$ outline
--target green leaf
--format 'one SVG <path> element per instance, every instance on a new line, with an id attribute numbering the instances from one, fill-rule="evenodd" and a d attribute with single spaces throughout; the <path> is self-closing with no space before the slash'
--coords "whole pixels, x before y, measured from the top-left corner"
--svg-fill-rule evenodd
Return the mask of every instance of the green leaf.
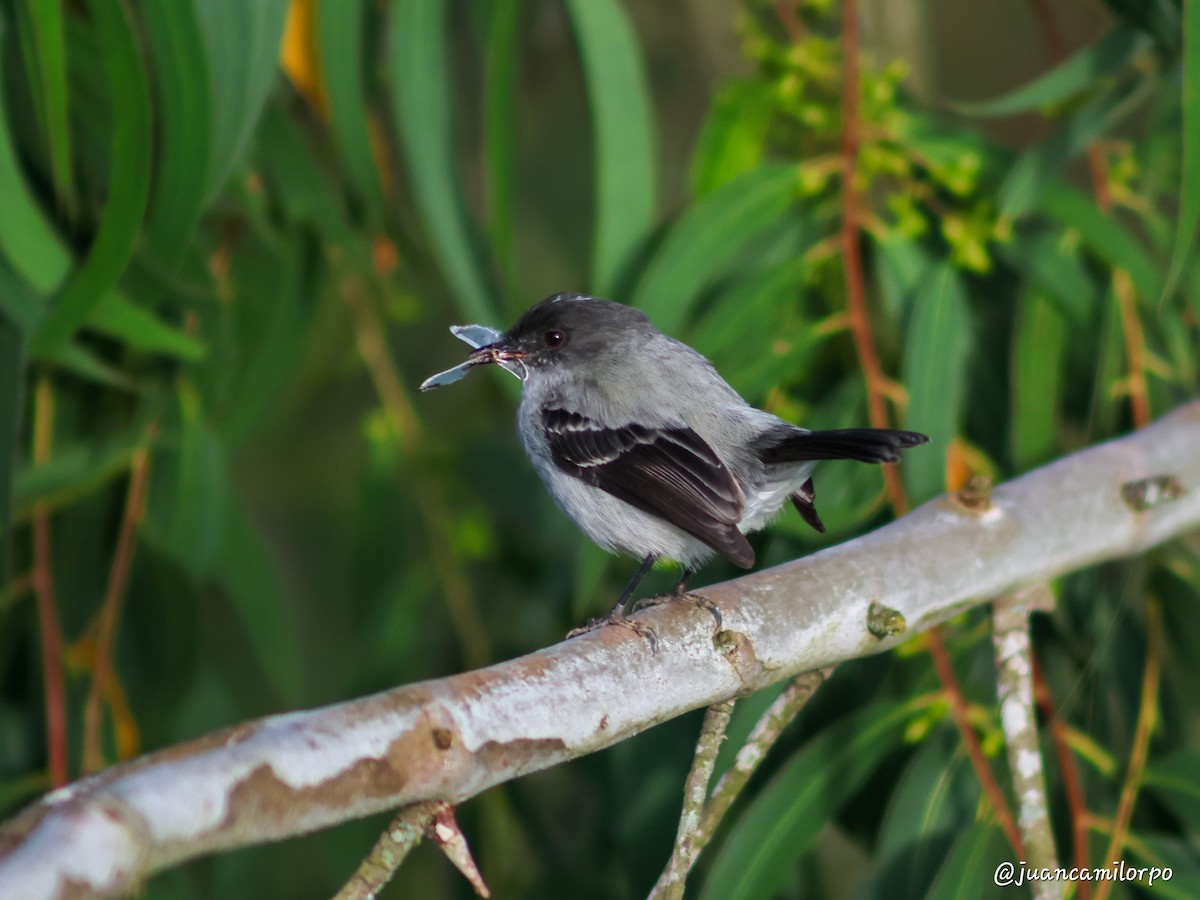
<path id="1" fill-rule="evenodd" d="M 27 463 L 17 470 L 14 489 L 14 513 L 17 521 L 25 521 L 31 516 L 35 504 L 44 504 L 51 510 L 66 506 L 95 491 L 128 470 L 134 453 L 145 441 L 144 433 L 136 429 L 102 443 L 68 444 L 56 448 L 53 456 L 47 463 L 37 466 Z"/>
<path id="2" fill-rule="evenodd" d="M 1153 87 L 1152 79 L 1138 78 L 1125 85 L 1091 100 L 1065 120 L 1049 138 L 1021 153 L 1007 175 L 997 194 L 998 209 L 1001 217 L 1018 218 L 1030 212 L 1037 204 L 1043 190 L 1055 175 L 1061 174 L 1069 162 L 1097 138 L 1109 132 L 1138 107 Z"/>
<path id="3" fill-rule="evenodd" d="M 1012 388 L 1012 421 L 1010 429 L 1014 465 L 1018 471 L 1027 470 L 1053 457 L 1059 446 L 1059 416 L 1069 334 L 1067 320 L 1058 307 L 1036 288 L 1029 288 L 1019 299 L 1010 381 Z"/>
<path id="4" fill-rule="evenodd" d="M 113 101 L 107 200 L 95 238 L 85 260 L 67 279 L 31 343 L 32 356 L 45 357 L 66 343 L 108 291 L 114 287 L 132 254 L 147 204 L 151 166 L 151 115 L 148 87 L 137 41 L 124 0 L 92 0 L 90 7 L 103 60 L 108 92 Z"/>
<path id="5" fill-rule="evenodd" d="M 983 896 L 984 889 L 993 886 L 997 865 L 1002 859 L 998 855 L 1003 837 L 997 826 L 989 821 L 972 824 L 960 834 L 927 896 L 927 900 L 974 900 Z M 1018 878 L 1021 869 L 1018 864 L 1016 871 Z"/>
<path id="6" fill-rule="evenodd" d="M 1138 834 L 1128 843 L 1129 850 L 1136 858 L 1138 867 L 1159 868 L 1157 873 L 1148 872 L 1146 879 L 1135 882 L 1145 894 L 1176 900 L 1193 900 L 1200 895 L 1200 872 L 1194 842 L 1173 839 L 1165 836 L 1150 836 Z M 1164 879 L 1162 871 L 1165 867 L 1171 870 L 1170 879 Z M 1154 883 L 1150 883 L 1150 874 L 1157 874 Z"/>
<path id="7" fill-rule="evenodd" d="M 1038 109 L 1062 102 L 1096 85 L 1100 80 L 1124 67 L 1150 45 L 1145 36 L 1132 29 L 1117 27 L 1097 43 L 1080 50 L 1048 72 L 1028 83 L 1002 96 L 982 102 L 963 102 L 952 104 L 955 110 L 966 115 L 983 116 L 1005 116 Z"/>
<path id="8" fill-rule="evenodd" d="M 34 330 L 45 310 L 45 305 L 41 300 L 12 270 L 4 255 L 0 252 L 0 317 L 11 326 L 23 334 L 28 334 Z"/>
<path id="9" fill-rule="evenodd" d="M 1002 251 L 1006 260 L 1017 269 L 1025 271 L 1041 290 L 1054 299 L 1074 324 L 1080 325 L 1090 320 L 1103 295 L 1087 271 L 1077 241 L 1065 235 L 1060 228 L 1051 228 L 1023 238 Z"/>
<path id="10" fill-rule="evenodd" d="M 906 766 L 895 787 L 880 829 L 877 851 L 884 857 L 918 844 L 926 836 L 946 830 L 957 830 L 963 822 L 963 815 L 972 813 L 978 801 L 978 784 L 971 777 L 961 746 L 936 733 L 923 743 Z"/>
<path id="11" fill-rule="evenodd" d="M 212 148 L 206 195 L 210 201 L 223 189 L 233 169 L 242 158 L 276 75 L 278 56 L 289 4 L 288 0 L 192 0 L 203 34 L 208 62 L 213 121 Z"/>
<path id="12" fill-rule="evenodd" d="M 564 0 L 580 47 L 593 122 L 596 189 L 591 288 L 602 296 L 615 293 L 624 267 L 646 236 L 654 217 L 655 140 L 648 85 L 635 33 L 618 0 Z"/>
<path id="13" fill-rule="evenodd" d="M 943 262 L 932 270 L 925 290 L 917 297 L 905 341 L 904 382 L 910 394 L 905 418 L 906 426 L 930 436 L 930 446 L 906 455 L 903 470 L 905 482 L 915 501 L 922 502 L 942 492 L 944 487 L 945 455 L 950 443 L 959 433 L 966 393 L 966 374 L 971 335 L 965 288 L 957 271 L 949 262 Z"/>
<path id="14" fill-rule="evenodd" d="M 463 314 L 478 323 L 492 323 L 498 320 L 488 276 L 463 199 L 461 184 L 455 169 L 456 150 L 446 44 L 446 0 L 417 0 L 391 5 L 387 56 L 393 106 L 412 191 L 428 232 L 443 275 L 455 295 Z"/>
<path id="15" fill-rule="evenodd" d="M 773 113 L 767 87 L 757 80 L 742 80 L 726 85 L 716 97 L 705 120 L 693 154 L 689 174 L 689 185 L 694 198 L 704 197 L 725 184 L 757 167 L 761 161 Z"/>
<path id="16" fill-rule="evenodd" d="M 890 321 L 899 321 L 903 319 L 914 302 L 922 285 L 926 282 L 932 263 L 931 255 L 916 241 L 892 232 L 881 238 L 872 232 L 871 237 L 878 252 L 879 265 L 875 269 L 879 283 L 883 307 Z"/>
<path id="17" fill-rule="evenodd" d="M 24 336 L 16 324 L 5 316 L 0 315 L 0 609 L 6 605 L 4 595 L 12 573 L 11 561 L 14 512 L 13 506 L 20 434 L 25 382 Z"/>
<path id="18" fill-rule="evenodd" d="M 208 56 L 195 7 L 189 2 L 143 3 L 140 8 L 153 69 L 157 116 L 156 171 L 145 232 L 146 250 L 160 264 L 171 268 L 177 264 L 199 220 L 208 192 L 214 135 L 214 125 Z"/>
<path id="19" fill-rule="evenodd" d="M 234 304 L 233 317 L 228 323 L 235 346 L 235 367 L 231 393 L 225 397 L 218 416 L 224 439 L 232 446 L 238 443 L 260 424 L 292 372 L 302 349 L 315 306 L 315 293 L 304 244 L 296 239 L 283 242 L 276 251 L 257 242 L 250 242 L 237 253 L 231 264 L 232 281 L 239 286 L 239 302 Z"/>
<path id="20" fill-rule="evenodd" d="M 1118 379 L 1122 377 L 1125 354 L 1120 303 L 1112 289 L 1107 292 L 1099 315 L 1100 325 L 1098 342 L 1093 351 L 1095 357 L 1094 374 L 1091 380 L 1092 392 L 1088 424 L 1088 433 L 1096 436 L 1110 435 L 1116 426 L 1118 412 L 1124 402 L 1113 389 Z"/>
<path id="21" fill-rule="evenodd" d="M 121 340 L 139 349 L 193 361 L 203 358 L 205 354 L 204 345 L 194 338 L 160 320 L 157 316 L 137 305 L 121 292 L 115 290 L 109 292 L 93 310 L 87 322 L 88 327 Z"/>
<path id="22" fill-rule="evenodd" d="M 58 203 L 69 219 L 75 219 L 78 206 L 71 165 L 72 155 L 68 111 L 68 88 L 62 0 L 19 0 L 15 4 L 19 34 L 24 52 L 29 83 L 33 89 L 39 129 L 44 137 L 50 161 L 51 176 Z"/>
<path id="23" fill-rule="evenodd" d="M 0 105 L 0 197 L 4 197 L 4 211 L 0 218 L 0 254 L 8 260 L 16 274 L 42 296 L 47 296 L 58 288 L 71 264 L 70 258 L 31 192 L 20 166 L 7 121 L 8 103 Z M 7 42 L 0 40 L 0 96 L 7 96 L 3 79 L 6 68 L 2 55 Z"/>
<path id="24" fill-rule="evenodd" d="M 160 548 L 200 585 L 224 590 L 252 646 L 254 655 L 289 705 L 298 703 L 301 674 L 295 614 L 291 611 L 269 549 L 252 523 L 231 477 L 229 450 L 206 417 L 198 392 L 186 381 L 179 382 L 180 436 L 176 454 L 164 447 L 160 476 L 151 484 L 151 514 L 158 527 L 156 538 Z"/>
<path id="25" fill-rule="evenodd" d="M 1189 750 L 1179 750 L 1169 755 L 1158 759 L 1146 767 L 1142 780 L 1143 785 L 1153 790 L 1160 800 L 1180 818 L 1191 832 L 1200 834 L 1200 752 Z"/>
<path id="26" fill-rule="evenodd" d="M 322 232 L 334 241 L 342 242 L 349 238 L 349 227 L 341 193 L 334 188 L 323 168 L 317 164 L 308 137 L 281 104 L 273 104 L 264 112 L 256 138 L 255 157 L 258 161 L 265 181 L 271 186 L 271 194 L 282 208 L 286 218 L 292 222 L 304 224 Z"/>
<path id="27" fill-rule="evenodd" d="M 1197 231 L 1200 220 L 1200 2 L 1196 0 L 1185 0 L 1183 11 L 1183 41 L 1182 74 L 1181 180 L 1179 195 L 1179 209 L 1173 250 L 1169 270 L 1163 290 L 1163 300 L 1174 291 L 1186 260 L 1194 254 Z"/>
<path id="28" fill-rule="evenodd" d="M 1161 283 L 1158 268 L 1133 236 L 1113 217 L 1104 214 L 1094 202 L 1079 190 L 1060 183 L 1048 184 L 1040 201 L 1040 210 L 1066 227 L 1078 231 L 1086 245 L 1110 265 L 1127 271 L 1140 297 L 1145 300 L 1158 297 Z"/>
<path id="29" fill-rule="evenodd" d="M 363 80 L 366 64 L 364 60 L 364 0 L 318 0 L 316 7 L 316 42 L 322 82 L 328 103 L 333 136 L 359 205 L 374 223 L 382 219 L 383 192 L 373 155 Z"/>
<path id="30" fill-rule="evenodd" d="M 487 26 L 485 53 L 484 106 L 484 139 L 488 181 L 488 237 L 501 272 L 503 285 L 510 300 L 516 299 L 515 269 L 513 256 L 513 240 L 517 110 L 515 106 L 518 26 L 521 0 L 497 0 L 492 4 Z"/>
<path id="31" fill-rule="evenodd" d="M 705 899 L 734 900 L 769 897 L 794 879 L 795 865 L 830 818 L 875 769 L 883 758 L 900 745 L 903 729 L 913 710 L 913 704 L 873 705 L 828 728 L 802 748 L 761 791 L 735 824 L 732 832 L 716 856 L 702 895 Z"/>
<path id="32" fill-rule="evenodd" d="M 632 304 L 644 310 L 661 329 L 669 333 L 677 329 L 706 287 L 734 263 L 750 244 L 778 223 L 794 202 L 796 179 L 794 166 L 766 165 L 731 182 L 689 207 L 669 231 L 663 243 L 650 261 L 633 296 Z"/>

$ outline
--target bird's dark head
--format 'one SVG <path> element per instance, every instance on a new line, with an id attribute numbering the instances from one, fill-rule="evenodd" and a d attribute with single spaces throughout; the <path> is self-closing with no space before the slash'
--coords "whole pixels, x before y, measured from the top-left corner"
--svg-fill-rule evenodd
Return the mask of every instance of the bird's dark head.
<path id="1" fill-rule="evenodd" d="M 550 296 L 527 310 L 499 341 L 478 350 L 473 355 L 485 361 L 519 360 L 527 368 L 545 368 L 604 357 L 620 352 L 622 346 L 654 330 L 646 316 L 640 310 L 611 301 L 580 294 L 561 293 Z"/>

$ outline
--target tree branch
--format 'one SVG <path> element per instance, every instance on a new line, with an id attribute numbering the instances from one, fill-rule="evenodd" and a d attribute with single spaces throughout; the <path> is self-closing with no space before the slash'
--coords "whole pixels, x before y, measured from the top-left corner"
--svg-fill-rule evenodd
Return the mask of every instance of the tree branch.
<path id="1" fill-rule="evenodd" d="M 658 632 L 659 652 L 627 629 L 606 628 L 505 663 L 320 709 L 284 714 L 249 722 L 134 760 L 50 793 L 0 830 L 0 897 L 13 898 L 125 893 L 135 890 L 149 874 L 200 855 L 301 834 L 426 799 L 458 803 L 496 784 L 605 748 L 679 714 L 807 671 L 884 650 L 976 604 L 1105 560 L 1138 553 L 1200 524 L 1200 402 L 1191 403 L 1136 434 L 1074 454 L 995 489 L 990 509 L 976 514 L 941 497 L 877 531 L 785 565 L 704 589 L 721 613 L 725 627 L 714 636 L 711 614 L 691 604 L 666 604 L 639 616 Z M 904 632 L 876 637 L 867 626 L 872 606 L 895 610 L 908 625 Z"/>

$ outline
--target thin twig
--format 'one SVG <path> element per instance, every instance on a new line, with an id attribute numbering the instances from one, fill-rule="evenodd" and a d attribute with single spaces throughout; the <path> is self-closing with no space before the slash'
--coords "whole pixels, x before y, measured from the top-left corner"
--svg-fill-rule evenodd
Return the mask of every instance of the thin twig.
<path id="1" fill-rule="evenodd" d="M 469 583 L 463 574 L 464 562 L 454 548 L 450 513 L 434 482 L 429 479 L 412 479 L 413 494 L 431 542 L 431 561 L 442 589 L 451 621 L 462 647 L 464 659 L 469 668 L 481 667 L 492 660 L 490 641 Z M 422 442 L 422 426 L 405 390 L 399 371 L 388 349 L 379 317 L 364 293 L 364 285 L 356 279 L 347 279 L 343 284 L 342 296 L 352 314 L 359 353 L 367 369 L 385 414 L 406 458 L 412 458 Z"/>
<path id="2" fill-rule="evenodd" d="M 134 452 L 130 472 L 130 479 L 124 512 L 106 590 L 100 611 L 97 641 L 92 681 L 85 707 L 83 763 L 84 771 L 90 773 L 100 770 L 105 765 L 102 749 L 102 713 L 104 699 L 114 695 L 115 675 L 113 659 L 120 616 L 131 573 L 138 531 L 144 515 L 150 466 L 150 449 L 157 432 L 157 424 L 151 424 L 147 430 L 146 442 Z"/>
<path id="3" fill-rule="evenodd" d="M 1026 847 L 1030 866 L 1039 869 L 1057 869 L 1058 859 L 1049 813 L 1034 700 L 1032 651 L 1029 630 L 1029 616 L 1032 609 L 1053 608 L 1053 595 L 1045 584 L 998 600 L 993 605 L 993 639 L 997 661 L 998 697 L 1014 793 L 1018 801 L 1020 831 Z M 1038 880 L 1032 886 L 1034 896 L 1039 900 L 1062 897 L 1065 885 L 1058 880 Z"/>
<path id="4" fill-rule="evenodd" d="M 364 900 L 375 897 L 387 884 L 410 851 L 420 843 L 439 809 L 443 805 L 443 801 L 424 801 L 404 807 L 386 828 L 371 851 L 344 886 L 334 896 L 334 900 Z"/>
<path id="5" fill-rule="evenodd" d="M 842 218 L 840 231 L 846 282 L 847 300 L 855 346 L 866 381 L 868 412 L 872 427 L 885 428 L 890 426 L 886 404 L 885 378 L 876 350 L 867 304 L 860 244 L 861 200 L 856 179 L 861 127 L 859 112 L 858 20 L 856 0 L 843 0 L 842 45 L 844 74 L 842 155 L 843 173 L 841 188 Z M 1006 800 L 988 765 L 977 737 L 968 720 L 966 700 L 955 676 L 940 627 L 928 632 L 927 643 L 939 678 L 950 702 L 952 714 L 979 780 L 1015 850 L 1021 849 L 1020 834 Z M 909 502 L 896 466 L 884 466 L 886 493 L 898 517 L 907 511 Z"/>
<path id="6" fill-rule="evenodd" d="M 1112 285 L 1119 304 L 1128 370 L 1126 385 L 1130 400 L 1132 417 L 1136 427 L 1143 427 L 1150 422 L 1149 392 L 1144 359 L 1144 339 L 1142 326 L 1137 310 L 1136 290 L 1128 271 L 1119 267 L 1112 270 Z M 1114 208 L 1109 182 L 1108 162 L 1102 144 L 1093 141 L 1088 147 L 1089 171 L 1098 208 L 1106 215 L 1111 216 Z"/>
<path id="7" fill-rule="evenodd" d="M 666 900 L 682 900 L 687 875 L 698 853 L 696 838 L 708 795 L 708 789 L 718 753 L 734 708 L 735 699 L 727 699 L 711 705 L 706 710 L 695 754 L 684 789 L 683 806 L 674 849 L 667 866 L 648 897 Z"/>
<path id="8" fill-rule="evenodd" d="M 1135 427 L 1142 428 L 1150 422 L 1149 392 L 1144 359 L 1144 339 L 1142 325 L 1138 315 L 1136 291 L 1129 273 L 1122 267 L 1113 270 L 1112 279 L 1113 289 L 1119 304 L 1128 366 L 1127 387 L 1130 399 L 1132 417 Z"/>
<path id="9" fill-rule="evenodd" d="M 795 718 L 811 698 L 817 689 L 835 671 L 833 666 L 805 672 L 793 679 L 762 715 L 748 736 L 731 767 L 718 781 L 705 808 L 695 839 L 695 857 L 710 842 L 725 815 L 784 730 Z"/>
<path id="10" fill-rule="evenodd" d="M 1047 725 L 1054 748 L 1072 823 L 1072 854 L 1073 866 L 1081 870 L 1088 867 L 1088 839 L 1087 824 L 1089 816 L 1078 770 L 1068 739 L 1068 726 L 1056 710 L 1053 698 L 1036 654 L 1033 654 L 1033 675 L 1035 700 L 1042 719 Z M 1077 900 L 1091 900 L 1091 887 L 1089 881 L 1078 881 L 1077 886 Z"/>
<path id="11" fill-rule="evenodd" d="M 467 879 L 480 897 L 490 898 L 490 891 L 481 876 L 455 818 L 453 805 L 445 801 L 424 801 L 404 807 L 386 828 L 371 851 L 348 881 L 334 896 L 333 900 L 367 900 L 375 897 L 386 886 L 407 856 L 426 837 L 439 847 Z"/>
<path id="12" fill-rule="evenodd" d="M 1161 612 L 1157 599 L 1151 595 L 1146 598 L 1146 618 L 1147 638 L 1146 661 L 1142 682 L 1139 708 L 1129 762 L 1114 818 L 1111 836 L 1104 860 L 1116 860 L 1125 845 L 1138 791 L 1148 756 L 1150 739 L 1158 720 L 1158 701 L 1163 637 Z M 1111 881 L 1101 881 L 1096 892 L 1096 900 L 1106 900 L 1112 886 Z"/>
<path id="13" fill-rule="evenodd" d="M 42 648 L 42 659 L 45 694 L 49 778 L 52 786 L 59 787 L 68 781 L 67 731 L 65 689 L 61 660 L 61 641 L 54 587 L 52 541 L 49 509 L 42 503 L 37 503 L 33 512 L 33 560 L 32 579 L 37 602 Z M 44 372 L 38 376 L 34 396 L 33 439 L 33 459 L 35 466 L 49 463 L 53 444 L 55 405 L 54 389 L 51 374 Z"/>

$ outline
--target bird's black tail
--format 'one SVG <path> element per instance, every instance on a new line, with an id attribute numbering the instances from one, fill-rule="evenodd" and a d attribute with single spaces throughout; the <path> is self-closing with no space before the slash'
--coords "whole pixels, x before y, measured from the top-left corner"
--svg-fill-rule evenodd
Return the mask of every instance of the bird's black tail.
<path id="1" fill-rule="evenodd" d="M 847 459 L 870 463 L 895 462 L 899 460 L 899 451 L 929 442 L 927 436 L 916 432 L 880 429 L 853 429 L 818 431 L 807 431 L 797 428 L 788 428 L 768 433 L 758 448 L 760 460 L 767 464 L 783 464 L 822 460 Z"/>

